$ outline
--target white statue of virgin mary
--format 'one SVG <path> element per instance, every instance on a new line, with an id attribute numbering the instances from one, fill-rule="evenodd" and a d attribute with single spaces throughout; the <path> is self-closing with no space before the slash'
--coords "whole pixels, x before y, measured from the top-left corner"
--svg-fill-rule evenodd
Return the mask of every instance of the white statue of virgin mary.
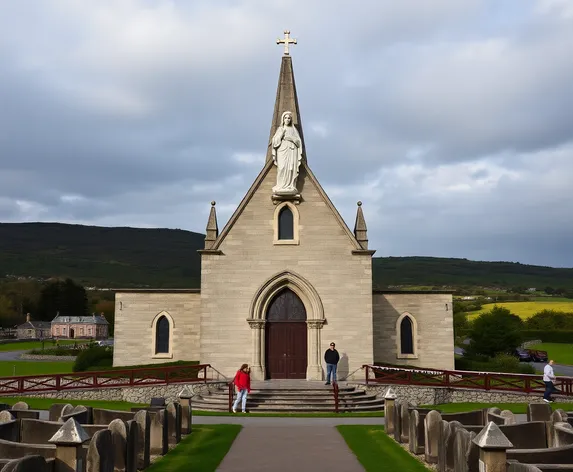
<path id="1" fill-rule="evenodd" d="M 293 124 L 292 112 L 286 110 L 281 117 L 281 126 L 279 126 L 271 141 L 273 162 L 277 167 L 277 184 L 272 189 L 274 194 L 279 195 L 292 195 L 298 193 L 296 183 L 302 158 L 302 144 L 300 136 L 297 130 Z"/>

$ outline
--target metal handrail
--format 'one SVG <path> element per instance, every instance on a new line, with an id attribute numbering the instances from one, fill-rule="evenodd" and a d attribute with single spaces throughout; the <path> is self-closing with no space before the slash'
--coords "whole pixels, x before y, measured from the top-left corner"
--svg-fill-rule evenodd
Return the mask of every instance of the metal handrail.
<path id="1" fill-rule="evenodd" d="M 334 411 L 335 413 L 339 413 L 339 389 L 338 384 L 335 380 L 333 383 L 334 404 Z"/>

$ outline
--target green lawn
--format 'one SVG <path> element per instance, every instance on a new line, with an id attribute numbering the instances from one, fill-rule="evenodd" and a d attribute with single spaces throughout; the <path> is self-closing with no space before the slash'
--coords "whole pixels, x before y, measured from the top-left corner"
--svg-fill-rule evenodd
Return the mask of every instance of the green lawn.
<path id="1" fill-rule="evenodd" d="M 53 361 L 55 362 L 41 361 L 37 362 L 31 361 L 0 361 L 0 377 L 5 377 L 31 375 L 37 375 L 61 373 L 71 373 L 74 362 L 70 361 Z"/>
<path id="2" fill-rule="evenodd" d="M 44 398 L 22 397 L 0 397 L 0 403 L 5 403 L 12 405 L 20 401 L 26 402 L 29 405 L 30 409 L 48 410 L 53 403 L 68 403 L 74 405 L 80 405 L 112 410 L 126 411 L 130 411 L 132 407 L 147 407 L 147 404 L 141 404 L 118 401 L 101 401 L 81 400 L 59 399 Z"/>
<path id="3" fill-rule="evenodd" d="M 427 472 L 429 469 L 405 450 L 385 433 L 384 426 L 356 425 L 341 425 L 336 427 L 350 448 L 354 453 L 367 472 L 371 471 L 382 472 Z"/>
<path id="4" fill-rule="evenodd" d="M 211 472 L 215 471 L 227 453 L 242 427 L 238 425 L 193 425 L 193 432 L 180 442 L 173 450 L 155 462 L 148 468 L 148 472 Z"/>
<path id="5" fill-rule="evenodd" d="M 497 407 L 503 410 L 509 410 L 516 414 L 525 414 L 527 411 L 527 407 L 528 403 L 447 403 L 449 404 L 431 405 L 423 405 L 419 408 L 433 408 L 441 411 L 444 413 L 452 413 L 465 412 L 492 407 Z M 573 411 L 573 403 L 556 403 L 550 404 L 554 410 L 560 408 L 566 411 Z M 541 401 L 541 396 L 538 400 Z"/>
<path id="6" fill-rule="evenodd" d="M 42 343 L 39 341 L 30 341 L 28 342 L 2 343 L 0 345 L 0 352 L 25 350 L 40 349 L 42 348 Z M 73 345 L 76 341 L 77 343 L 88 342 L 84 340 L 61 340 L 58 342 L 60 346 L 69 345 Z M 50 341 L 44 341 L 44 349 L 54 348 L 57 346 Z"/>
<path id="7" fill-rule="evenodd" d="M 549 358 L 554 360 L 558 364 L 562 364 L 573 365 L 573 344 L 553 343 L 541 343 L 529 347 L 529 349 L 540 350 L 547 351 Z"/>

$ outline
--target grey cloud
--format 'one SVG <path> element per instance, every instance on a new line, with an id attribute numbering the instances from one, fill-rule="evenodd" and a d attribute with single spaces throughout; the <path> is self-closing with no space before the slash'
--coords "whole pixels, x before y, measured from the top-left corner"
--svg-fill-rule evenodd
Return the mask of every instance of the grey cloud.
<path id="1" fill-rule="evenodd" d="M 112 225 L 167 226 L 203 231 L 211 199 L 217 200 L 221 227 L 263 165 L 237 160 L 232 156 L 265 154 L 279 67 L 280 50 L 273 42 L 287 24 L 299 41 L 293 55 L 309 163 L 352 228 L 358 199 L 363 199 L 371 243 L 383 255 L 417 254 L 515 260 L 573 266 L 573 259 L 557 256 L 571 234 L 567 177 L 573 178 L 572 158 L 573 123 L 573 75 L 569 47 L 573 39 L 572 19 L 519 2 L 437 0 L 428 5 L 412 0 L 401 2 L 365 2 L 360 6 L 337 0 L 326 10 L 321 2 L 230 2 L 213 5 L 184 2 L 161 3 L 103 1 L 79 8 L 72 3 L 41 2 L 33 17 L 27 14 L 33 4 L 24 0 L 0 5 L 0 103 L 0 219 L 13 221 L 31 218 Z M 14 200 L 29 202 L 35 208 L 26 212 Z M 458 181 L 468 190 L 447 189 Z M 476 166 L 455 167 L 461 163 L 480 163 Z M 547 154 L 559 148 L 560 158 Z M 407 167 L 421 165 L 417 173 Z M 559 175 L 550 172 L 559 165 Z"/>

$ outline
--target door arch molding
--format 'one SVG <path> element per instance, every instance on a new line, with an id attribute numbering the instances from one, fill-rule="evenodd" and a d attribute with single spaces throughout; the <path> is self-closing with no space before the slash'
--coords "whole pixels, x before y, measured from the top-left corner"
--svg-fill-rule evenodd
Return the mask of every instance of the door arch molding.
<path id="1" fill-rule="evenodd" d="M 299 297 L 305 307 L 307 318 L 307 380 L 322 380 L 322 369 L 320 351 L 320 339 L 321 329 L 325 321 L 323 304 L 317 291 L 308 280 L 291 271 L 283 271 L 267 279 L 256 292 L 250 304 L 248 322 L 252 330 L 252 354 L 251 371 L 254 379 L 264 379 L 266 370 L 265 361 L 265 326 L 267 309 L 274 298 L 283 288 L 289 288 Z"/>

